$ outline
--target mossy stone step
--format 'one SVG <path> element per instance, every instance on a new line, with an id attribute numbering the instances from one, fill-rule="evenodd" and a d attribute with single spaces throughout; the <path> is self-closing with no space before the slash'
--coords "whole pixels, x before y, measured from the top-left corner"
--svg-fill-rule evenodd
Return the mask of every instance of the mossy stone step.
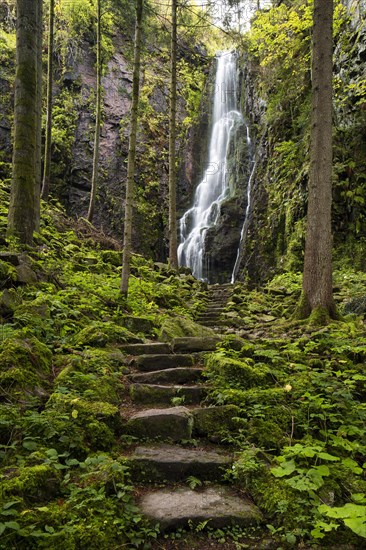
<path id="1" fill-rule="evenodd" d="M 178 367 L 176 368 L 160 370 L 144 373 L 132 374 L 127 377 L 130 381 L 139 383 L 156 384 L 162 383 L 165 384 L 185 384 L 198 381 L 202 376 L 203 370 L 202 368 L 184 367 Z"/>
<path id="2" fill-rule="evenodd" d="M 193 355 L 191 354 L 158 354 L 148 355 L 146 354 L 138 356 L 131 361 L 131 365 L 135 366 L 139 371 L 146 372 L 165 369 L 169 369 L 177 367 L 189 367 L 194 365 L 201 360 L 198 354 Z"/>
<path id="3" fill-rule="evenodd" d="M 239 496 L 228 488 L 220 486 L 212 486 L 199 491 L 194 491 L 188 488 L 165 489 L 147 493 L 140 499 L 139 504 L 142 514 L 152 521 L 160 524 L 161 531 L 169 531 L 187 527 L 192 523 L 196 525 L 207 520 L 207 526 L 214 529 L 221 528 L 235 524 L 241 527 L 257 526 L 262 520 L 262 516 L 258 508 L 248 500 Z"/>
<path id="4" fill-rule="evenodd" d="M 138 355 L 167 354 L 171 354 L 172 350 L 170 344 L 166 343 L 158 342 L 151 342 L 153 343 L 129 344 L 122 344 L 118 347 L 127 354 L 136 356 Z"/>
<path id="5" fill-rule="evenodd" d="M 134 414 L 127 422 L 125 428 L 126 433 L 134 436 L 140 439 L 157 439 L 177 441 L 191 439 L 193 423 L 193 417 L 189 409 L 185 407 L 171 407 L 162 409 L 147 409 Z"/>
<path id="6" fill-rule="evenodd" d="M 208 336 L 206 337 L 183 337 L 177 338 L 173 340 L 172 347 L 174 352 L 187 353 L 196 352 L 211 351 L 215 351 L 217 344 L 223 339 L 218 336 Z"/>
<path id="7" fill-rule="evenodd" d="M 208 388 L 202 385 L 194 385 L 190 386 L 186 385 L 166 385 L 144 384 L 135 383 L 130 385 L 130 396 L 132 401 L 137 404 L 146 404 L 150 405 L 157 404 L 170 404 L 174 398 L 181 398 L 181 403 L 187 404 L 199 404 L 207 395 Z"/>
<path id="8" fill-rule="evenodd" d="M 223 477 L 224 470 L 231 466 L 233 460 L 231 455 L 227 453 L 198 448 L 196 449 L 189 449 L 177 446 L 169 445 L 161 445 L 149 447 L 137 447 L 131 458 L 131 468 L 134 479 L 147 482 L 157 482 L 166 480 L 175 482 L 185 480 L 191 475 L 201 480 L 218 481 Z"/>

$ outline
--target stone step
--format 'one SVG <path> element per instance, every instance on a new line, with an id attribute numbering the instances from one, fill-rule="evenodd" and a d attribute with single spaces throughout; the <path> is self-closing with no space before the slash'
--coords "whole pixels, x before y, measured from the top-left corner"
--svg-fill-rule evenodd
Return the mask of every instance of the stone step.
<path id="1" fill-rule="evenodd" d="M 217 336 L 209 336 L 207 337 L 185 337 L 177 338 L 173 340 L 172 347 L 174 352 L 188 353 L 193 352 L 209 351 L 213 351 L 216 349 L 216 345 L 223 339 Z"/>
<path id="2" fill-rule="evenodd" d="M 217 481 L 223 477 L 224 470 L 230 467 L 233 461 L 232 457 L 229 453 L 220 452 L 198 448 L 194 449 L 189 449 L 177 446 L 169 445 L 161 445 L 149 447 L 137 447 L 131 458 L 131 471 L 135 480 L 149 482 L 157 482 L 167 480 L 173 482 L 185 480 L 191 475 L 201 480 Z"/>
<path id="3" fill-rule="evenodd" d="M 197 354 L 174 354 L 165 354 L 141 355 L 134 358 L 130 364 L 134 366 L 138 371 L 147 372 L 158 370 L 169 369 L 179 367 L 189 367 L 201 362 L 201 357 Z"/>
<path id="4" fill-rule="evenodd" d="M 163 354 L 171 354 L 172 350 L 170 344 L 166 343 L 158 342 L 151 342 L 153 343 L 130 344 L 122 344 L 118 347 L 127 354 L 130 355 L 140 355 Z"/>
<path id="5" fill-rule="evenodd" d="M 192 439 L 193 417 L 189 409 L 185 407 L 171 407 L 162 409 L 147 409 L 139 412 L 130 417 L 125 426 L 125 432 L 140 439 L 157 439 L 177 441 Z"/>
<path id="6" fill-rule="evenodd" d="M 177 367 L 177 368 L 158 370 L 150 372 L 136 374 L 132 374 L 127 377 L 130 381 L 145 384 L 185 384 L 198 381 L 202 377 L 203 369 L 201 368 L 193 368 Z"/>
<path id="7" fill-rule="evenodd" d="M 176 489 L 168 488 L 146 493 L 140 500 L 138 504 L 143 515 L 154 522 L 158 522 L 162 531 L 169 531 L 187 527 L 192 523 L 196 525 L 207 520 L 207 527 L 216 529 L 235 524 L 241 527 L 257 526 L 262 520 L 262 516 L 258 508 L 248 500 L 239 496 L 229 488 L 217 486 L 213 486 L 196 491 L 183 487 Z"/>
<path id="8" fill-rule="evenodd" d="M 137 404 L 159 405 L 160 404 L 166 405 L 171 404 L 173 398 L 182 398 L 182 403 L 187 405 L 198 404 L 206 397 L 208 388 L 202 385 L 171 385 L 171 386 L 151 384 L 140 384 L 136 383 L 130 385 L 130 396 L 132 401 Z"/>
<path id="9" fill-rule="evenodd" d="M 199 323 L 205 326 L 210 327 L 217 327 L 226 326 L 230 324 L 229 320 L 224 320 L 219 318 L 215 320 L 212 320 L 214 319 L 208 320 L 199 321 Z"/>
<path id="10" fill-rule="evenodd" d="M 213 312 L 215 313 L 208 313 L 202 314 L 196 318 L 198 319 L 196 320 L 214 320 L 219 318 L 220 317 L 220 313 Z"/>

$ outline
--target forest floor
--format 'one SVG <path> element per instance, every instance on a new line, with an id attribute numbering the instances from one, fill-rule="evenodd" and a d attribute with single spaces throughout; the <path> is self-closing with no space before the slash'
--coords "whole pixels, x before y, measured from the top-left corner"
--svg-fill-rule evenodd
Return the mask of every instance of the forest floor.
<path id="1" fill-rule="evenodd" d="M 0 549 L 107 550 L 114 548 L 150 548 L 157 550 L 268 548 L 307 548 L 364 549 L 366 536 L 365 428 L 366 424 L 365 390 L 366 334 L 364 319 L 366 274 L 341 265 L 334 273 L 334 294 L 342 319 L 320 327 L 315 320 L 298 321 L 291 319 L 301 292 L 301 274 L 288 272 L 278 275 L 261 288 L 252 289 L 241 283 L 234 285 L 213 328 L 196 323 L 195 318 L 204 319 L 213 291 L 187 273 L 174 273 L 167 267 L 134 255 L 128 302 L 121 300 L 119 293 L 121 254 L 117 244 L 82 222 L 74 225 L 58 207 L 43 212 L 41 233 L 36 235 L 34 248 L 22 254 L 14 244 L 4 245 L 0 254 L 1 296 L 0 389 L 0 480 L 3 488 L 0 497 Z M 208 429 L 207 448 L 218 442 L 235 454 L 235 461 L 226 473 L 226 482 L 249 495 L 263 513 L 264 520 L 259 537 L 246 530 L 218 530 L 187 533 L 178 531 L 168 538 L 143 518 L 134 500 L 135 491 L 129 458 L 139 441 L 126 430 L 126 422 L 141 406 L 131 402 L 131 355 L 123 350 L 132 343 L 171 341 L 178 337 L 213 336 L 224 333 L 219 345 L 203 358 L 208 391 L 204 407 L 232 407 L 234 425 L 215 424 Z M 0 211 L 0 229 L 6 226 L 6 213 Z M 185 405 L 179 394 L 171 405 Z M 212 310 L 206 321 L 212 322 Z"/>

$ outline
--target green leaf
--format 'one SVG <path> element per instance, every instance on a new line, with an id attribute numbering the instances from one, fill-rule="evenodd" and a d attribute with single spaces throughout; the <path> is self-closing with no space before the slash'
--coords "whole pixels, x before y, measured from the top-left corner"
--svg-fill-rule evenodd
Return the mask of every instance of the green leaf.
<path id="1" fill-rule="evenodd" d="M 71 416 L 75 419 L 79 418 L 78 417 L 78 410 L 74 409 L 72 412 Z"/>
<path id="2" fill-rule="evenodd" d="M 361 474 L 363 473 L 363 469 L 360 467 L 356 461 L 350 458 L 346 458 L 342 460 L 342 464 L 346 467 L 350 469 L 351 469 L 352 472 L 356 474 Z"/>
<path id="3" fill-rule="evenodd" d="M 332 455 L 326 452 L 319 452 L 317 456 L 321 459 L 323 460 L 334 461 L 339 461 L 340 459 L 339 457 Z"/>
<path id="4" fill-rule="evenodd" d="M 38 444 L 36 441 L 32 440 L 24 440 L 22 444 L 23 448 L 24 448 L 28 450 L 33 451 L 37 449 L 38 445 Z"/>
<path id="5" fill-rule="evenodd" d="M 366 538 L 366 520 L 365 515 L 362 519 L 362 517 L 358 518 L 348 518 L 344 519 L 344 524 L 348 527 L 355 533 L 359 536 Z"/>
<path id="6" fill-rule="evenodd" d="M 5 522 L 5 526 L 8 528 L 12 529 L 16 531 L 19 531 L 20 529 L 20 524 L 14 521 L 8 521 L 10 522 Z"/>
<path id="7" fill-rule="evenodd" d="M 12 500 L 14 501 L 9 501 L 4 504 L 3 506 L 3 510 L 6 510 L 14 505 L 19 503 L 21 501 L 17 500 Z"/>
<path id="8" fill-rule="evenodd" d="M 3 523 L 0 523 L 0 535 L 5 531 L 6 527 L 7 526 Z"/>
<path id="9" fill-rule="evenodd" d="M 347 503 L 341 507 L 335 507 L 333 508 L 327 505 L 320 505 L 318 509 L 320 513 L 327 515 L 328 517 L 345 519 L 343 518 L 352 518 L 357 517 L 366 518 L 366 506 L 351 503 Z"/>
<path id="10" fill-rule="evenodd" d="M 276 477 L 283 477 L 289 475 L 291 475 L 296 469 L 296 465 L 293 459 L 289 461 L 286 461 L 281 463 L 280 467 L 275 467 L 271 469 L 271 473 Z"/>

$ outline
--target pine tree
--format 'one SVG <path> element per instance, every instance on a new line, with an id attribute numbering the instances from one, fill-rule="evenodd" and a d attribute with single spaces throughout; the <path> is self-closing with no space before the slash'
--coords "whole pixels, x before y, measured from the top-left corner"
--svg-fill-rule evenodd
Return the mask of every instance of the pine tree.
<path id="1" fill-rule="evenodd" d="M 171 33 L 171 65 L 170 102 L 169 127 L 169 263 L 172 268 L 178 269 L 177 244 L 177 229 L 176 196 L 176 115 L 177 93 L 177 0 L 172 0 L 171 11 L 172 24 Z"/>
<path id="2" fill-rule="evenodd" d="M 16 66 L 14 114 L 13 170 L 8 221 L 8 236 L 17 236 L 22 244 L 31 244 L 33 239 L 33 233 L 36 227 L 39 207 L 38 177 L 40 165 L 37 159 L 40 149 L 39 139 L 40 119 L 41 114 L 39 106 L 40 96 L 39 81 L 41 40 L 40 35 L 42 26 L 41 15 L 41 0 L 17 0 L 16 41 Z"/>
<path id="3" fill-rule="evenodd" d="M 132 243 L 132 235 L 133 211 L 135 188 L 134 177 L 135 179 L 135 169 L 137 130 L 139 100 L 140 90 L 140 77 L 141 59 L 142 35 L 143 0 L 137 0 L 136 9 L 135 37 L 134 46 L 133 84 L 131 114 L 129 138 L 128 163 L 127 170 L 126 197 L 125 206 L 124 229 L 123 255 L 122 274 L 120 292 L 127 299 L 130 271 L 130 266 Z"/>
<path id="4" fill-rule="evenodd" d="M 53 84 L 53 62 L 54 40 L 54 10 L 55 0 L 50 0 L 49 10 L 49 27 L 48 50 L 48 63 L 47 86 L 47 107 L 46 130 L 45 142 L 44 165 L 42 192 L 42 197 L 45 201 L 48 199 L 50 184 L 51 160 L 52 130 L 52 106 Z"/>
<path id="5" fill-rule="evenodd" d="M 332 190 L 332 97 L 333 15 L 333 0 L 314 0 L 313 29 L 312 78 L 312 105 L 311 128 L 310 169 L 308 192 L 308 206 L 306 240 L 304 264 L 303 290 L 300 308 L 300 315 L 305 317 L 315 310 L 321 311 L 326 315 L 335 316 L 336 312 L 332 292 L 332 243 L 331 220 Z"/>

